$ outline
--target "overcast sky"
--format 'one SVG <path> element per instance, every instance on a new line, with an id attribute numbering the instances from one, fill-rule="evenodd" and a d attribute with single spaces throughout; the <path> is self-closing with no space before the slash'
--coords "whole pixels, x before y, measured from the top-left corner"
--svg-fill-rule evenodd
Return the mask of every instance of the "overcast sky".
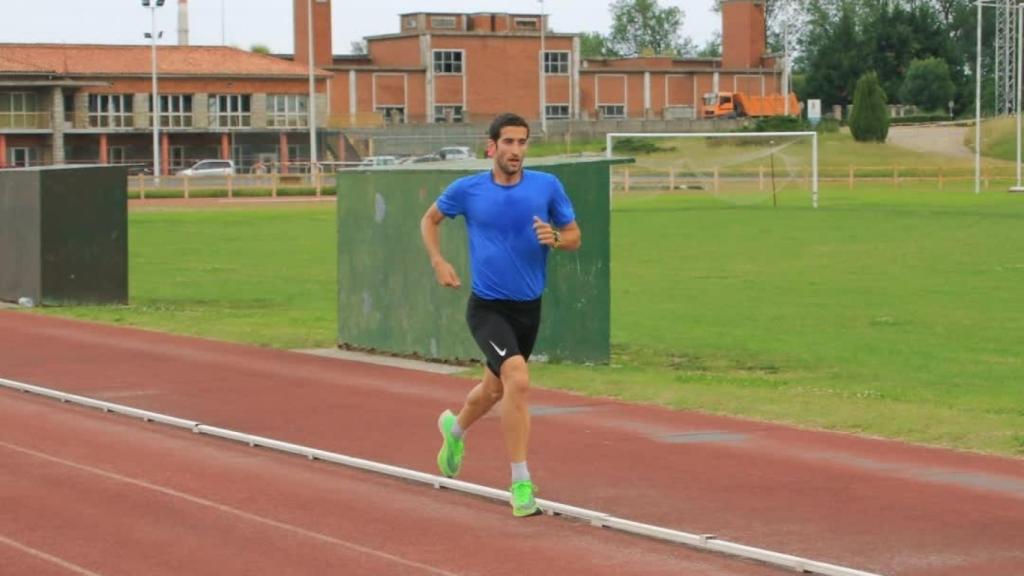
<path id="1" fill-rule="evenodd" d="M 134 44 L 149 43 L 142 35 L 151 29 L 150 11 L 142 7 L 140 0 L 0 0 L 0 42 Z M 246 50 L 256 44 L 266 45 L 275 53 L 293 52 L 292 0 L 189 0 L 190 43 L 194 45 L 232 45 Z M 367 36 L 394 33 L 399 30 L 399 14 L 411 12 L 485 12 L 540 13 L 540 0 L 333 0 L 333 47 L 336 54 L 348 53 L 352 42 Z M 607 35 L 610 25 L 609 0 L 545 0 L 543 9 L 549 16 L 550 29 L 555 32 L 597 31 Z M 683 34 L 701 45 L 720 29 L 720 18 L 709 10 L 713 0 L 659 0 L 660 7 L 677 6 L 686 13 Z M 165 6 L 156 10 L 158 30 L 164 31 L 162 44 L 174 44 L 177 37 L 177 0 L 166 0 Z"/>

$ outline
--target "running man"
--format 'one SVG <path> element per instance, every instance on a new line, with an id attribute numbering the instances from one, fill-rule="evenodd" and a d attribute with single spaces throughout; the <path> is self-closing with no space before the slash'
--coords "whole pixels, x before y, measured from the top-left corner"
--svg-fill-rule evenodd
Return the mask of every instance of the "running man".
<path id="1" fill-rule="evenodd" d="M 515 517 L 530 516 L 540 512 L 527 464 L 530 418 L 527 401 L 529 386 L 528 361 L 538 333 L 541 316 L 541 297 L 545 287 L 547 256 L 552 249 L 577 250 L 582 242 L 572 205 L 560 181 L 552 174 L 522 169 L 530 132 L 528 123 L 516 114 L 503 114 L 494 119 L 488 131 L 488 156 L 493 158 L 492 170 L 458 179 L 447 188 L 421 219 L 421 234 L 438 283 L 456 289 L 462 286 L 458 274 L 440 252 L 440 226 L 444 219 L 463 216 L 467 226 L 472 287 L 465 316 L 471 333 L 487 360 L 483 380 L 471 390 L 457 416 L 447 409 L 437 421 L 443 440 L 437 461 L 442 474 L 450 478 L 458 475 L 464 453 L 464 434 L 501 399 L 502 430 L 511 466 L 511 503 Z"/>

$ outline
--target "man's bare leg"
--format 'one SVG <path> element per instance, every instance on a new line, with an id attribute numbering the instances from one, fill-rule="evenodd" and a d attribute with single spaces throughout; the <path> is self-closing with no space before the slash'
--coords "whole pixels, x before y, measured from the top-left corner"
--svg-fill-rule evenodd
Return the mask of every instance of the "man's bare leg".
<path id="1" fill-rule="evenodd" d="M 530 428 L 530 417 L 527 400 L 529 388 L 529 375 L 526 362 L 522 356 L 515 356 L 505 361 L 501 367 L 501 381 L 504 392 L 504 400 L 502 406 L 502 426 L 508 455 L 512 463 L 526 463 Z"/>
<path id="2" fill-rule="evenodd" d="M 458 425 L 462 431 L 468 430 L 477 420 L 487 414 L 503 396 L 503 388 L 501 380 L 485 365 L 484 370 L 485 374 L 481 382 L 470 391 L 462 408 L 457 417 Z"/>

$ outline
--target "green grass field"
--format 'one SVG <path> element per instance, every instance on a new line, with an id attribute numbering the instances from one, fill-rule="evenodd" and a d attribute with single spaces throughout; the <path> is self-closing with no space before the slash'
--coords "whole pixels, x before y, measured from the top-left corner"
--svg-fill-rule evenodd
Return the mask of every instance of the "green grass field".
<path id="1" fill-rule="evenodd" d="M 1024 197 L 1002 193 L 976 194 L 907 189 L 850 192 L 826 187 L 819 211 L 808 208 L 805 191 L 786 193 L 779 207 L 729 205 L 707 197 L 657 194 L 616 199 L 613 220 L 612 314 L 613 360 L 609 366 L 536 365 L 535 377 L 540 386 L 576 390 L 583 393 L 1006 454 L 1024 454 L 1024 297 L 1024 253 L 1020 252 Z M 332 206 L 138 211 L 130 214 L 131 306 L 46 309 L 50 313 L 283 348 L 332 347 L 335 333 L 334 215 Z"/>
<path id="2" fill-rule="evenodd" d="M 1024 195 L 1007 194 L 1001 181 L 977 196 L 969 179 L 936 190 L 935 183 L 869 184 L 850 190 L 838 183 L 823 186 L 820 210 L 811 210 L 808 191 L 785 187 L 776 210 L 765 201 L 733 203 L 707 194 L 646 192 L 616 195 L 612 217 L 612 362 L 608 366 L 533 365 L 537 385 L 630 400 L 1003 454 L 1024 455 L 1024 250 Z M 178 208 L 130 212 L 130 306 L 45 309 L 41 312 L 282 348 L 332 347 L 336 332 L 336 280 L 334 207 L 330 205 L 238 208 Z M 822 139 L 822 172 L 854 162 L 863 167 L 886 161 L 924 165 L 944 160 L 888 146 L 855 144 L 841 134 Z M 970 169 L 948 161 L 950 172 Z"/>

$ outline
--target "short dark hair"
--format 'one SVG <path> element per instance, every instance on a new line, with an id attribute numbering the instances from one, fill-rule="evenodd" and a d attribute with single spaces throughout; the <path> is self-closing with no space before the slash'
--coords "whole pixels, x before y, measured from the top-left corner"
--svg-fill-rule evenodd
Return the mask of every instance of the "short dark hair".
<path id="1" fill-rule="evenodd" d="M 497 116 L 490 125 L 488 132 L 489 139 L 496 142 L 500 139 L 502 128 L 510 126 L 523 127 L 527 129 L 527 134 L 529 137 L 530 127 L 526 120 L 522 117 L 514 113 L 504 113 Z"/>

